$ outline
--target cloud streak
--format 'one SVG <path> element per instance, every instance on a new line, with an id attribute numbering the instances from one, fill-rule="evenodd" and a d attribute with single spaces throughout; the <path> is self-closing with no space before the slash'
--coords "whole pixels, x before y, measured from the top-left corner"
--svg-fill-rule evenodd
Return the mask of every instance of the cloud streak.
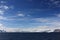
<path id="1" fill-rule="evenodd" d="M 9 27 L 11 28 L 5 27 L 4 28 L 1 24 L 2 29 L 8 32 L 52 32 L 56 29 L 60 29 L 60 21 L 58 19 L 56 20 L 52 18 L 53 19 L 49 18 L 50 19 L 46 18 L 38 18 L 34 19 L 34 21 L 38 21 L 39 23 L 43 23 L 44 26 L 41 26 L 41 25 L 33 27 L 25 28 L 15 28 Z M 44 24 L 45 24 L 46 25 L 44 25 Z"/>

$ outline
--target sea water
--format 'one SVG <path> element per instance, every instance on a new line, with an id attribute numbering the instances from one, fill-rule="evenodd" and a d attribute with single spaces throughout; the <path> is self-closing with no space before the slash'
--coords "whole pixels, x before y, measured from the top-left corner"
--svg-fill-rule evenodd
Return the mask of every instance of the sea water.
<path id="1" fill-rule="evenodd" d="M 21 33 L 16 32 L 14 33 L 0 33 L 0 40 L 60 40 L 60 33 L 55 33 L 57 32 L 53 33 L 37 33 L 33 32 L 31 33 L 25 32 L 27 33 L 23 32 L 19 32 Z"/>

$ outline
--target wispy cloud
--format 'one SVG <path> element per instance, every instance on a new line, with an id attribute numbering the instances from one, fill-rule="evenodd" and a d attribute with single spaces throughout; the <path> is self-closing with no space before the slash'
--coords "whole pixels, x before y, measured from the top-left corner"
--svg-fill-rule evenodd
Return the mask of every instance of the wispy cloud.
<path id="1" fill-rule="evenodd" d="M 60 25 L 60 20 L 59 22 L 60 19 L 58 18 L 37 18 L 32 20 L 34 20 L 34 21 L 39 23 L 43 23 L 43 25 L 46 25 L 55 27 L 59 27 Z"/>
<path id="2" fill-rule="evenodd" d="M 7 18 L 3 16 L 0 16 L 0 20 L 6 20 Z"/>
<path id="3" fill-rule="evenodd" d="M 10 5 L 7 5 L 7 1 L 0 1 L 0 14 L 2 15 L 6 14 L 4 13 L 10 10 L 8 9 L 13 9 L 14 7 Z"/>
<path id="4" fill-rule="evenodd" d="M 0 30 L 4 30 L 5 28 L 3 24 L 1 22 L 0 24 Z"/>
<path id="5" fill-rule="evenodd" d="M 39 26 L 32 28 L 33 27 L 27 28 L 9 28 L 1 26 L 2 30 L 5 30 L 7 32 L 52 32 L 56 29 L 60 29 L 60 27 L 55 27 L 43 26 Z M 0 28 L 0 30 L 1 30 L 1 29 Z"/>
<path id="6" fill-rule="evenodd" d="M 1 4 L 0 9 L 4 10 L 8 10 L 10 7 L 6 5 L 2 5 Z"/>
<path id="7" fill-rule="evenodd" d="M 7 3 L 4 1 L 0 1 L 0 3 L 5 4 L 3 3 Z"/>
<path id="8" fill-rule="evenodd" d="M 17 12 L 16 16 L 25 17 L 29 17 L 30 15 L 25 13 L 24 11 L 17 11 Z"/>
<path id="9" fill-rule="evenodd" d="M 48 19 L 42 18 L 35 18 L 31 20 L 33 20 L 39 22 L 48 22 Z"/>
<path id="10" fill-rule="evenodd" d="M 60 17 L 60 14 L 56 14 L 57 17 Z"/>
<path id="11" fill-rule="evenodd" d="M 55 4 L 55 7 L 59 7 L 60 6 L 59 2 L 60 4 L 60 1 L 58 0 L 54 0 L 53 3 L 54 6 Z"/>
<path id="12" fill-rule="evenodd" d="M 9 7 L 8 6 L 4 6 L 4 9 L 9 9 Z"/>
<path id="13" fill-rule="evenodd" d="M 44 0 L 49 2 L 46 2 L 46 4 L 48 7 L 47 8 L 51 9 L 60 7 L 60 0 Z"/>
<path id="14" fill-rule="evenodd" d="M 18 14 L 18 16 L 22 17 L 26 16 L 23 14 Z"/>
<path id="15" fill-rule="evenodd" d="M 0 10 L 0 14 L 3 15 L 4 13 L 4 11 L 2 10 Z"/>
<path id="16" fill-rule="evenodd" d="M 60 22 L 59 19 L 58 20 L 56 20 L 52 18 L 46 19 L 46 18 L 37 18 L 33 20 L 43 24 L 42 23 L 47 25 L 43 25 L 42 27 L 40 24 L 39 26 L 38 25 L 34 27 L 28 27 L 28 28 L 12 28 L 12 27 L 9 28 L 8 27 L 5 27 L 3 28 L 5 31 L 7 31 L 7 32 L 53 32 L 55 29 L 60 29 Z M 32 20 L 32 19 L 29 19 Z M 47 24 L 46 23 L 47 23 Z M 5 28 L 5 29 L 4 28 Z"/>
<path id="17" fill-rule="evenodd" d="M 10 7 L 6 5 L 1 5 L 0 8 L 0 15 L 4 15 L 7 10 L 11 8 Z"/>

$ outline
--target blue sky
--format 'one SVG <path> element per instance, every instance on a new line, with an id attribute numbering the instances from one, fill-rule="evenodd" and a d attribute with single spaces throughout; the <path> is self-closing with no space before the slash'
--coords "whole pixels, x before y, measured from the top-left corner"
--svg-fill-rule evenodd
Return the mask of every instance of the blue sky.
<path id="1" fill-rule="evenodd" d="M 0 0 L 0 24 L 6 27 L 7 28 L 32 28 L 41 27 L 45 28 L 43 27 L 46 26 L 53 28 L 51 27 L 55 28 L 60 26 L 60 0 Z M 41 29 L 42 28 L 40 28 L 40 29 Z"/>

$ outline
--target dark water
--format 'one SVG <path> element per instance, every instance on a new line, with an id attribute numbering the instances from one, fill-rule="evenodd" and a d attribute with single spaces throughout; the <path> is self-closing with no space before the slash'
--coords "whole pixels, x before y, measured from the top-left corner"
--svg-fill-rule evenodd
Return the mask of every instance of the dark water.
<path id="1" fill-rule="evenodd" d="M 60 33 L 0 33 L 0 40 L 60 40 Z"/>

